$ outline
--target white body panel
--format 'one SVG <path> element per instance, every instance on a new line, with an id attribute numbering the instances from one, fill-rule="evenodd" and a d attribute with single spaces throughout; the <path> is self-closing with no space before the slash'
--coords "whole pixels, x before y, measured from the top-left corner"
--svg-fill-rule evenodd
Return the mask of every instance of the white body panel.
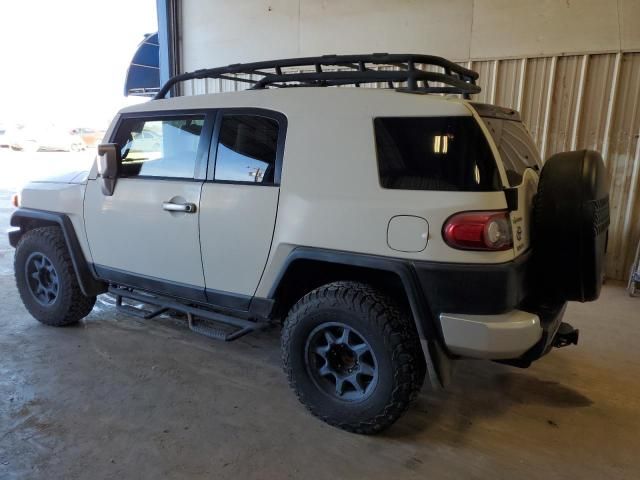
<path id="1" fill-rule="evenodd" d="M 279 188 L 274 186 L 261 186 L 215 183 L 204 183 L 200 204 L 200 239 L 202 247 L 202 261 L 207 289 L 234 293 L 252 296 L 255 292 L 269 254 L 277 212 Z"/>
<path id="2" fill-rule="evenodd" d="M 20 194 L 20 204 L 27 208 L 67 214 L 73 225 L 83 253 L 87 259 L 91 259 L 91 251 L 85 234 L 83 204 L 85 189 L 85 184 L 73 183 L 56 183 L 51 180 L 42 182 L 31 182 L 24 187 Z M 74 177 L 78 174 L 75 172 Z"/>
<path id="3" fill-rule="evenodd" d="M 88 181 L 85 199 L 85 224 L 94 264 L 181 284 L 204 287 L 204 277 L 202 269 L 198 228 L 198 215 L 181 212 L 169 212 L 162 209 L 162 203 L 174 199 L 182 202 L 199 203 L 201 182 L 187 181 L 168 181 L 157 179 L 145 179 L 126 178 L 118 180 L 113 196 L 104 196 L 97 181 Z"/>
<path id="4" fill-rule="evenodd" d="M 533 198 L 537 191 L 539 177 L 533 169 L 527 169 L 524 174 L 522 182 L 518 187 L 518 206 L 517 210 L 511 212 L 510 215 L 512 226 L 514 250 L 514 255 L 519 256 L 528 250 L 531 245 L 531 222 Z"/>

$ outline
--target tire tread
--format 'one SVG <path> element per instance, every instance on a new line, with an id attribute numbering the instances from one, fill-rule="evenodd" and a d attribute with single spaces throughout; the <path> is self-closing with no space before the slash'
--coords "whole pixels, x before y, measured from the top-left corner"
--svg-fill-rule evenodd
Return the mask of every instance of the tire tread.
<path id="1" fill-rule="evenodd" d="M 377 433 L 389 427 L 406 411 L 421 389 L 425 374 L 424 368 L 421 368 L 422 355 L 417 333 L 410 317 L 404 314 L 394 301 L 368 284 L 349 281 L 339 281 L 322 286 L 308 293 L 293 306 L 285 322 L 282 333 L 282 357 L 284 369 L 291 387 L 302 404 L 315 416 L 329 424 L 350 432 L 364 434 Z M 312 402 L 308 402 L 298 385 L 290 361 L 290 347 L 292 335 L 300 322 L 315 309 L 326 307 L 328 305 L 335 307 L 346 307 L 368 317 L 374 324 L 375 329 L 382 334 L 392 355 L 394 367 L 394 382 L 395 386 L 387 403 L 381 412 L 366 421 L 354 422 L 341 422 L 329 416 L 321 414 Z"/>
<path id="2" fill-rule="evenodd" d="M 48 245 L 53 251 L 54 260 L 58 265 L 58 275 L 63 284 L 60 301 L 68 306 L 63 316 L 40 306 L 32 299 L 25 282 L 21 280 L 22 275 L 16 275 L 16 284 L 25 305 L 31 314 L 42 323 L 51 326 L 64 326 L 76 323 L 90 313 L 96 301 L 96 297 L 86 297 L 80 288 L 69 252 L 61 228 L 52 226 L 36 228 L 25 233 L 18 244 L 14 261 L 14 268 L 16 273 L 23 270 L 24 266 L 18 264 L 21 250 L 29 247 L 29 243 Z"/>

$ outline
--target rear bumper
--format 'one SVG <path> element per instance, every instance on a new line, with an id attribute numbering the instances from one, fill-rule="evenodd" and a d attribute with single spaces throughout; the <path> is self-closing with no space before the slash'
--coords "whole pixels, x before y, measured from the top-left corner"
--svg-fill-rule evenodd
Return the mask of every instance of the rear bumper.
<path id="1" fill-rule="evenodd" d="M 434 318 L 438 318 L 442 313 L 451 312 L 474 315 L 491 315 L 507 313 L 517 308 L 532 294 L 529 278 L 529 267 L 532 255 L 529 250 L 512 261 L 498 264 L 470 264 L 423 262 L 413 262 L 413 268 L 417 275 L 420 286 Z"/>
<path id="2" fill-rule="evenodd" d="M 444 313 L 440 315 L 440 321 L 445 344 L 450 352 L 457 355 L 476 358 L 497 359 L 510 359 L 519 357 L 540 341 L 543 332 L 538 315 L 520 310 L 514 310 L 507 313 L 492 315 L 477 315 Z"/>
<path id="3" fill-rule="evenodd" d="M 549 305 L 541 305 L 537 307 L 536 315 L 539 316 L 542 333 L 540 340 L 520 356 L 509 359 L 502 359 L 503 363 L 507 363 L 519 367 L 527 367 L 534 361 L 547 354 L 552 348 L 556 339 L 556 335 L 562 323 L 567 303 L 563 303 L 551 306 Z"/>
<path id="4" fill-rule="evenodd" d="M 416 274 L 426 306 L 439 327 L 442 343 L 451 355 L 498 360 L 521 366 L 526 366 L 549 351 L 563 316 L 566 303 L 546 304 L 537 293 L 530 269 L 532 255 L 530 251 L 509 262 L 498 264 L 451 264 L 427 262 L 414 262 L 412 266 Z"/>
<path id="5" fill-rule="evenodd" d="M 492 315 L 440 314 L 440 320 L 445 344 L 450 352 L 460 356 L 498 360 L 517 366 L 526 367 L 550 351 L 553 345 L 556 334 L 561 324 L 566 307 L 566 302 L 552 307 L 540 306 L 535 313 L 521 310 L 513 310 L 507 313 Z"/>

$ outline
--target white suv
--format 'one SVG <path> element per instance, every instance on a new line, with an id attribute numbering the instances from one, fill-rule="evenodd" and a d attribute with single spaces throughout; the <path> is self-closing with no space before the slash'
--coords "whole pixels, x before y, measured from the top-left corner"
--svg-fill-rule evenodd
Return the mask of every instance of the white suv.
<path id="1" fill-rule="evenodd" d="M 121 110 L 113 121 L 92 171 L 29 185 L 20 193 L 20 208 L 13 214 L 10 241 L 16 247 L 15 272 L 20 295 L 29 312 L 44 324 L 60 326 L 76 322 L 90 313 L 97 295 L 107 291 L 116 296 L 118 307 L 147 319 L 166 312 L 185 314 L 190 328 L 215 338 L 231 340 L 274 322 L 282 322 L 282 357 L 290 384 L 311 412 L 330 424 L 358 433 L 375 433 L 390 425 L 404 412 L 421 387 L 426 373 L 434 386 L 445 386 L 454 360 L 461 357 L 485 358 L 525 367 L 554 347 L 577 343 L 578 331 L 561 321 L 567 300 L 590 301 L 599 296 L 608 221 L 608 196 L 601 156 L 592 151 L 566 152 L 542 161 L 517 112 L 467 100 L 478 91 L 475 72 L 433 56 L 375 54 L 294 59 L 235 65 L 179 75 L 170 80 L 153 101 Z M 250 90 L 232 93 L 163 98 L 178 82 L 199 78 L 231 78 L 251 84 Z M 381 82 L 389 88 L 324 88 L 341 85 L 358 86 Z M 134 308 L 130 300 L 150 306 L 145 309 Z"/>

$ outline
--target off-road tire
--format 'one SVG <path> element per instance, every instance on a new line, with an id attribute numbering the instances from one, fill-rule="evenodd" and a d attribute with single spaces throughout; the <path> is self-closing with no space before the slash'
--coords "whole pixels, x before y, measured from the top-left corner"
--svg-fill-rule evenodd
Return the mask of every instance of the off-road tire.
<path id="1" fill-rule="evenodd" d="M 310 412 L 330 425 L 355 433 L 366 434 L 378 433 L 392 425 L 407 409 L 419 392 L 425 377 L 425 364 L 415 326 L 411 317 L 401 309 L 393 299 L 366 284 L 355 282 L 335 282 L 316 289 L 306 295 L 293 306 L 285 321 L 282 333 L 282 352 L 283 366 L 291 387 Z M 376 357 L 379 379 L 369 397 L 361 401 L 349 402 L 333 397 L 322 391 L 312 379 L 307 366 L 306 342 L 314 329 L 334 319 L 358 331 L 370 346 Z"/>
<path id="2" fill-rule="evenodd" d="M 14 259 L 14 268 L 17 287 L 24 305 L 32 316 L 42 323 L 51 326 L 64 326 L 76 323 L 90 313 L 96 301 L 96 296 L 88 297 L 83 294 L 78 283 L 75 271 L 61 230 L 57 227 L 44 227 L 31 230 L 25 233 L 20 240 L 17 246 Z M 54 301 L 49 305 L 43 305 L 36 300 L 27 283 L 25 267 L 27 261 L 33 252 L 40 252 L 50 260 L 57 273 L 58 281 L 58 293 Z"/>
<path id="3" fill-rule="evenodd" d="M 598 298 L 602 283 L 609 222 L 608 184 L 605 166 L 599 153 L 587 150 L 557 153 L 546 161 L 542 170 L 534 203 L 532 226 L 534 253 L 534 266 L 545 298 L 563 301 L 592 301 Z"/>

